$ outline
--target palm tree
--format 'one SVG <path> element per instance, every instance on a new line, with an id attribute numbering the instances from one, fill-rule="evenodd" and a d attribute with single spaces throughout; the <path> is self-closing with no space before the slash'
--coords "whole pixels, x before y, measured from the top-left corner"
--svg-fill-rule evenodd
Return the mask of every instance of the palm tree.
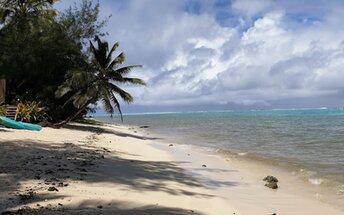
<path id="1" fill-rule="evenodd" d="M 99 101 L 101 101 L 106 112 L 113 115 L 117 109 L 123 122 L 123 118 L 120 104 L 116 96 L 118 96 L 127 103 L 133 102 L 133 98 L 130 94 L 115 84 L 121 84 L 125 83 L 139 85 L 146 85 L 143 80 L 136 78 L 125 77 L 132 69 L 140 67 L 142 65 L 135 65 L 122 67 L 118 67 L 123 64 L 125 60 L 125 56 L 123 52 L 119 54 L 116 58 L 112 59 L 112 55 L 119 46 L 118 42 L 113 45 L 110 51 L 108 43 L 100 40 L 99 37 L 96 37 L 97 47 L 90 41 L 90 45 L 92 56 L 91 63 L 85 63 L 84 68 L 68 72 L 67 75 L 66 80 L 58 89 L 56 93 L 57 98 L 68 94 L 72 97 L 65 103 L 73 102 L 73 104 L 78 110 L 77 112 L 62 122 L 56 125 L 64 125 L 78 116 L 91 104 L 95 104 Z"/>
<path id="2" fill-rule="evenodd" d="M 4 24 L 7 20 L 11 20 L 15 17 L 20 19 L 23 18 L 28 18 L 36 16 L 44 16 L 49 14 L 53 14 L 56 15 L 56 10 L 52 9 L 52 5 L 59 0 L 1 0 L 0 3 L 0 24 Z"/>

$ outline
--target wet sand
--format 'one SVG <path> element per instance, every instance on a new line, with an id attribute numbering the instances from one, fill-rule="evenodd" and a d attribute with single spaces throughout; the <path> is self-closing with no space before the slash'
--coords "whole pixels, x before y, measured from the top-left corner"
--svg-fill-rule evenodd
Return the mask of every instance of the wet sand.
<path id="1" fill-rule="evenodd" d="M 257 173 L 223 158 L 178 145 L 171 145 L 156 137 L 147 134 L 147 130 L 122 126 L 99 126 L 72 124 L 62 129 L 45 128 L 40 132 L 23 131 L 0 128 L 0 214 L 136 214 L 176 215 L 189 214 L 234 214 L 238 215 L 249 214 L 300 214 L 304 215 L 331 214 L 344 214 L 342 211 L 320 201 L 289 191 L 283 181 L 279 182 L 281 189 L 273 190 L 265 187 L 261 177 L 264 173 Z"/>

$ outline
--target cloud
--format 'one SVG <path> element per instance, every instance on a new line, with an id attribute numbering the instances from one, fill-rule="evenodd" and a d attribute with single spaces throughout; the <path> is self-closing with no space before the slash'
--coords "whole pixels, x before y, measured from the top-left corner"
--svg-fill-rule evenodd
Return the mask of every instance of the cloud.
<path id="1" fill-rule="evenodd" d="M 339 0 L 330 2 L 318 0 L 311 4 L 305 1 L 239 0 L 228 2 L 216 0 L 198 1 L 182 0 L 166 0 L 162 1 L 148 0 L 109 1 L 101 1 L 103 15 L 112 13 L 112 18 L 107 29 L 110 34 L 108 41 L 120 41 L 121 49 L 126 52 L 128 64 L 143 64 L 144 68 L 136 71 L 132 74 L 147 80 L 148 86 L 144 88 L 128 88 L 136 97 L 136 105 L 145 106 L 189 106 L 198 105 L 203 108 L 209 106 L 220 105 L 249 107 L 288 107 L 292 104 L 306 107 L 310 105 L 326 106 L 334 104 L 339 101 L 344 102 L 344 86 L 341 82 L 344 78 L 344 28 L 339 27 L 344 17 Z M 216 5 L 229 5 L 226 9 L 232 15 L 231 19 L 237 19 L 236 25 L 225 25 L 218 17 L 219 10 Z"/>
<path id="2" fill-rule="evenodd" d="M 238 11 L 246 17 L 248 17 L 250 18 L 257 15 L 262 13 L 272 6 L 273 2 L 273 0 L 235 0 L 232 5 L 232 7 L 233 9 Z"/>

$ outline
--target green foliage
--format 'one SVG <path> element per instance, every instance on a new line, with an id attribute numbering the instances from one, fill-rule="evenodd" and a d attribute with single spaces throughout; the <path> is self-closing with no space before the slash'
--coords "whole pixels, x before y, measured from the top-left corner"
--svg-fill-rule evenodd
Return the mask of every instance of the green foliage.
<path id="1" fill-rule="evenodd" d="M 119 44 L 115 42 L 110 51 L 108 43 L 100 40 L 99 37 L 96 37 L 97 46 L 96 48 L 92 42 L 90 42 L 91 51 L 93 55 L 91 62 L 85 64 L 85 68 L 77 70 L 72 70 L 67 73 L 67 80 L 59 88 L 56 93 L 56 97 L 62 97 L 67 94 L 71 94 L 69 101 L 72 101 L 74 106 L 80 109 L 87 107 L 90 104 L 94 104 L 101 100 L 105 110 L 112 116 L 117 109 L 122 119 L 122 113 L 117 96 L 118 96 L 124 101 L 128 103 L 133 102 L 133 98 L 130 94 L 119 87 L 115 84 L 121 83 L 125 83 L 141 85 L 145 85 L 145 83 L 142 79 L 125 77 L 132 69 L 140 67 L 142 66 L 138 65 L 119 67 L 125 61 L 125 56 L 122 52 L 113 59 L 112 56 Z"/>
<path id="2" fill-rule="evenodd" d="M 92 119 L 80 118 L 82 119 L 77 119 L 73 121 L 84 124 L 95 125 L 102 125 L 103 123 L 99 121 Z"/>
<path id="3" fill-rule="evenodd" d="M 94 38 L 96 34 L 103 36 L 107 33 L 104 33 L 100 30 L 107 24 L 109 17 L 98 22 L 99 13 L 99 9 L 100 5 L 98 0 L 94 5 L 93 1 L 86 0 L 82 0 L 81 4 L 78 7 L 76 4 L 72 7 L 71 5 L 59 18 L 59 22 L 64 26 L 65 31 L 69 37 L 74 39 L 76 41 L 80 42 L 85 46 L 88 40 Z"/>
<path id="4" fill-rule="evenodd" d="M 4 99 L 0 97 L 0 111 L 0 116 L 6 116 L 6 108 L 4 103 L 2 102 L 1 101 Z"/>
<path id="5" fill-rule="evenodd" d="M 53 4 L 59 0 L 0 0 L 0 24 L 7 24 L 12 25 L 23 26 L 23 21 L 32 21 L 38 17 L 43 17 L 47 19 L 57 15 L 57 13 L 52 7 Z"/>
<path id="6" fill-rule="evenodd" d="M 53 122 L 62 120 L 74 113 L 77 109 L 71 104 L 65 104 L 69 98 L 56 99 L 55 92 L 60 85 L 65 82 L 67 71 L 75 70 L 84 66 L 85 61 L 89 58 L 88 53 L 84 53 L 83 41 L 89 37 L 94 37 L 96 33 L 100 32 L 105 23 L 103 22 L 98 22 L 99 6 L 91 4 L 92 0 L 84 0 L 79 9 L 75 7 L 59 15 L 53 10 L 52 4 L 57 1 L 49 0 L 0 0 L 0 16 L 4 17 L 3 22 L 4 25 L 0 25 L 0 77 L 5 77 L 7 86 L 6 93 L 6 104 L 14 104 L 18 101 L 40 101 L 40 104 L 45 107 L 45 111 L 51 116 Z M 81 22 L 84 26 L 79 26 Z"/>
<path id="7" fill-rule="evenodd" d="M 0 116 L 6 116 L 6 109 L 4 105 L 0 105 Z"/>
<path id="8" fill-rule="evenodd" d="M 26 122 L 38 122 L 47 121 L 49 118 L 44 109 L 45 108 L 40 107 L 39 103 L 38 103 L 34 101 L 32 102 L 22 103 L 18 103 L 17 108 L 16 115 L 18 120 Z"/>

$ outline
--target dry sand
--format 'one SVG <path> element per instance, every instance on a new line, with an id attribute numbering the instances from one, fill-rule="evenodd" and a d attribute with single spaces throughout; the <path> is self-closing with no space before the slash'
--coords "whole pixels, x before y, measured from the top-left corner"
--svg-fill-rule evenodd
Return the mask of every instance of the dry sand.
<path id="1" fill-rule="evenodd" d="M 271 214 L 284 215 L 294 214 L 307 215 L 329 214 L 334 215 L 344 214 L 344 211 L 322 202 L 318 199 L 306 196 L 291 189 L 290 183 L 280 182 L 281 188 L 277 190 L 266 188 L 261 178 L 265 173 L 252 170 L 252 167 L 244 166 L 232 161 L 187 147 L 174 144 L 172 147 L 151 135 L 147 135 L 146 130 L 121 126 L 89 126 L 78 124 L 73 124 L 64 129 L 55 129 L 45 128 L 40 132 L 23 131 L 0 128 L 0 213 L 5 214 L 109 214 L 138 215 L 142 214 L 167 215 L 202 214 L 227 215 L 231 214 L 242 215 L 267 215 Z"/>

